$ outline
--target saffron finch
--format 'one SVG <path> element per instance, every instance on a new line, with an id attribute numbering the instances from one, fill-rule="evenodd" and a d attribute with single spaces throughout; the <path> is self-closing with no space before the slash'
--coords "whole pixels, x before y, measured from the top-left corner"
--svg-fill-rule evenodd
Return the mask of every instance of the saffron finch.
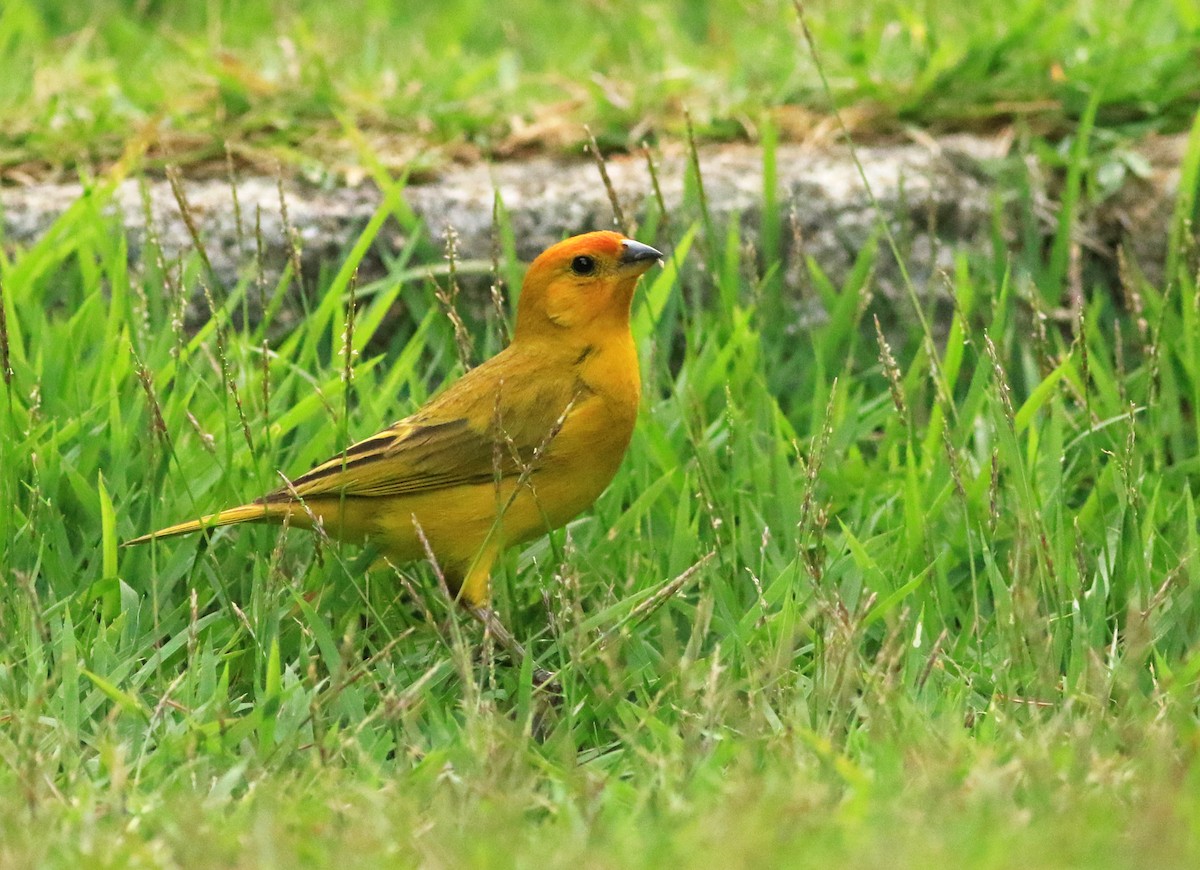
<path id="1" fill-rule="evenodd" d="M 264 522 L 312 529 L 316 519 L 331 536 L 350 541 L 369 541 L 389 560 L 399 563 L 433 556 L 453 595 L 517 652 L 521 650 L 489 611 L 490 572 L 502 550 L 558 528 L 589 507 L 612 480 L 630 441 L 641 396 L 638 359 L 630 328 L 631 301 L 640 276 L 663 257 L 656 249 L 605 230 L 576 236 L 551 246 L 531 263 L 523 282 L 512 341 L 503 351 L 469 372 L 414 413 L 257 500 L 132 539 L 128 545 L 242 522 Z"/>

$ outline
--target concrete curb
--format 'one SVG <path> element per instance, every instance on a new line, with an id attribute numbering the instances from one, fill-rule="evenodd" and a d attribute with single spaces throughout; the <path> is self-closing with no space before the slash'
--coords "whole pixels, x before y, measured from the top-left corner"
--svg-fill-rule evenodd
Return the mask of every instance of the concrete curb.
<path id="1" fill-rule="evenodd" d="M 961 250 L 979 247 L 989 239 L 998 194 L 983 167 L 1008 155 L 1010 139 L 957 135 L 900 145 L 859 147 L 857 153 L 878 204 L 902 244 L 909 272 L 920 290 Z M 404 191 L 408 204 L 436 241 L 449 226 L 458 233 L 460 257 L 488 259 L 492 246 L 492 200 L 497 190 L 510 219 L 519 254 L 526 259 L 567 234 L 614 225 L 613 209 L 593 162 L 537 158 L 522 162 L 449 168 L 433 181 L 411 185 Z M 876 231 L 877 215 L 848 149 L 783 144 L 776 154 L 778 201 L 787 218 L 782 240 L 791 286 L 804 281 L 803 255 L 811 256 L 836 282 L 848 272 L 858 251 Z M 221 281 L 230 284 L 253 268 L 255 257 L 254 220 L 261 216 L 268 279 L 278 274 L 288 256 L 276 179 L 253 177 L 238 180 L 237 194 L 245 227 L 239 236 L 229 183 L 223 179 L 184 181 L 184 189 L 214 268 Z M 1084 245 L 1109 257 L 1117 243 L 1126 242 L 1149 275 L 1163 259 L 1168 220 L 1178 184 L 1184 137 L 1156 139 L 1146 148 L 1150 176 L 1127 183 L 1102 214 L 1089 215 L 1081 226 Z M 326 191 L 288 182 L 284 187 L 290 221 L 300 240 L 306 268 L 336 259 L 356 237 L 383 197 L 373 185 Z M 762 150 L 744 144 L 703 148 L 699 155 L 706 196 L 715 225 L 738 219 L 746 242 L 756 241 L 763 200 Z M 4 239 L 7 246 L 32 244 L 83 192 L 78 183 L 0 189 Z M 190 250 L 193 244 L 167 180 L 146 181 L 154 228 L 169 260 Z M 641 215 L 653 191 L 644 157 L 611 158 L 607 169 L 624 211 Z M 127 180 L 117 188 L 109 209 L 129 233 L 131 258 L 136 261 L 146 238 L 146 216 L 139 181 Z M 657 168 L 663 198 L 674 222 L 696 219 L 684 210 L 688 155 L 678 150 L 658 156 Z M 383 254 L 404 244 L 404 231 L 392 220 L 363 264 L 368 271 L 379 265 Z M 876 290 L 890 296 L 901 290 L 891 257 L 884 257 L 876 272 Z M 1053 204 L 1044 196 L 1040 203 L 1052 232 Z"/>

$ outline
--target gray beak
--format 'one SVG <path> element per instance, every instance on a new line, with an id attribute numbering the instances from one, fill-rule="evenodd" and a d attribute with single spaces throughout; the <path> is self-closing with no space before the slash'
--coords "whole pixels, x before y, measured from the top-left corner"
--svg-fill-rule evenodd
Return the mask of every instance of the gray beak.
<path id="1" fill-rule="evenodd" d="M 624 249 L 618 261 L 624 265 L 630 265 L 643 263 L 648 265 L 653 262 L 663 260 L 663 254 L 657 250 L 645 244 L 626 238 L 622 243 Z"/>

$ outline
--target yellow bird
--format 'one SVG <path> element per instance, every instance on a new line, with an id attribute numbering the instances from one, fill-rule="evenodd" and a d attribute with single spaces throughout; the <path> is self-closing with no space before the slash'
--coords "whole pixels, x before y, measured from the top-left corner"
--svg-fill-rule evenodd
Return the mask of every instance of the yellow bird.
<path id="1" fill-rule="evenodd" d="M 344 540 L 373 543 L 387 559 L 398 563 L 426 558 L 431 552 L 455 597 L 515 651 L 522 651 L 488 610 L 491 568 L 504 549 L 558 528 L 589 507 L 613 479 L 629 444 L 641 396 L 638 359 L 630 328 L 631 301 L 640 276 L 663 257 L 658 250 L 613 232 L 593 232 L 568 239 L 545 250 L 529 267 L 520 294 L 513 340 L 503 351 L 471 371 L 410 416 L 364 440 L 258 500 L 135 538 L 128 545 L 242 522 L 263 522 L 311 528 L 317 520 L 328 534 Z"/>

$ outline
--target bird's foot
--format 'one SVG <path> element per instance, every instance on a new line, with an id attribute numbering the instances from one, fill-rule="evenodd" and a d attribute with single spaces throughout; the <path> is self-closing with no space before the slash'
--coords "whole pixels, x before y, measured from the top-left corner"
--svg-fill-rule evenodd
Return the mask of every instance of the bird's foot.
<path id="1" fill-rule="evenodd" d="M 533 688 L 543 693 L 556 705 L 563 699 L 562 687 L 555 674 L 542 668 L 535 668 L 532 675 Z"/>
<path id="2" fill-rule="evenodd" d="M 469 612 L 480 621 L 501 646 L 505 648 L 518 664 L 527 656 L 524 646 L 516 640 L 491 609 L 483 607 L 469 607 Z M 543 693 L 557 703 L 562 697 L 562 689 L 553 672 L 535 666 L 531 680 L 535 689 Z"/>

